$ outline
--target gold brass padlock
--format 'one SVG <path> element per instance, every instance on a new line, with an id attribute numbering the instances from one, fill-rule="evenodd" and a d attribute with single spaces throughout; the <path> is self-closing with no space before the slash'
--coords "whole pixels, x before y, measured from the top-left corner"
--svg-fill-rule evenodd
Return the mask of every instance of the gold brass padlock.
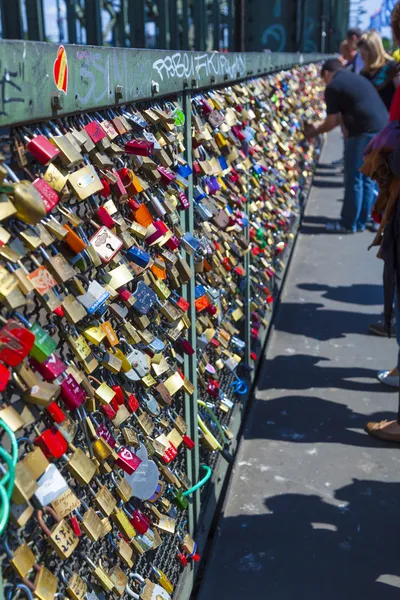
<path id="1" fill-rule="evenodd" d="M 39 600 L 53 600 L 56 596 L 58 585 L 58 581 L 57 577 L 46 568 L 42 566 L 38 572 L 35 578 L 34 587 L 34 596 Z"/>
<path id="2" fill-rule="evenodd" d="M 95 578 L 101 587 L 108 593 L 112 592 L 114 588 L 114 584 L 100 565 L 96 566 L 94 562 L 86 555 L 84 555 L 83 558 L 89 565 L 92 569 L 92 573 Z"/>
<path id="3" fill-rule="evenodd" d="M 33 567 L 36 563 L 36 559 L 34 554 L 27 544 L 23 542 L 14 552 L 10 560 L 10 563 L 15 572 L 23 579 Z"/>
<path id="4" fill-rule="evenodd" d="M 64 519 L 60 519 L 57 514 L 52 508 L 45 506 L 44 508 L 37 511 L 37 519 L 40 527 L 47 537 L 47 540 L 53 549 L 62 560 L 65 560 L 70 557 L 78 545 L 79 539 L 72 529 Z M 44 521 L 43 517 L 44 513 L 51 515 L 56 524 L 51 531 Z"/>
<path id="5" fill-rule="evenodd" d="M 63 581 L 66 586 L 66 592 L 72 600 L 85 600 L 87 591 L 87 585 L 83 579 L 75 572 L 73 573 L 68 567 L 62 567 L 60 574 Z M 69 578 L 65 577 L 67 572 Z"/>
<path id="6" fill-rule="evenodd" d="M 78 447 L 74 451 L 70 459 L 68 460 L 67 467 L 68 470 L 75 479 L 82 485 L 87 485 L 92 479 L 95 476 L 97 468 L 95 463 L 85 453 L 82 449 Z"/>
<path id="7" fill-rule="evenodd" d="M 126 536 L 129 540 L 136 536 L 136 532 L 133 526 L 130 522 L 127 515 L 122 508 L 116 508 L 112 514 L 111 518 L 121 533 Z"/>

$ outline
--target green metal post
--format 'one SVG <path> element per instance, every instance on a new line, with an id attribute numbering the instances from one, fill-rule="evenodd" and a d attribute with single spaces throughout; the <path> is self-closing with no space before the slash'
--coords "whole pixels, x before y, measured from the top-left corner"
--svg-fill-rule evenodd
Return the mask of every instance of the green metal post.
<path id="1" fill-rule="evenodd" d="M 169 43 L 170 39 L 169 22 L 169 0 L 158 0 L 158 31 L 157 48 L 164 49 L 169 49 L 170 47 Z"/>
<path id="2" fill-rule="evenodd" d="M 41 41 L 45 41 L 45 27 L 44 23 L 43 0 L 26 0 L 26 14 L 27 18 L 28 38 L 31 40 Z"/>
<path id="3" fill-rule="evenodd" d="M 127 0 L 128 4 L 128 19 L 130 26 L 130 44 L 132 48 L 146 48 L 145 31 L 145 24 L 146 20 L 145 7 L 145 0 Z"/>
<path id="4" fill-rule="evenodd" d="M 182 11 L 183 38 L 183 50 L 189 50 L 189 25 L 190 17 L 189 4 L 189 0 L 183 0 L 182 3 L 183 10 Z"/>
<path id="5" fill-rule="evenodd" d="M 190 303 L 189 316 L 191 323 L 191 327 L 189 331 L 189 341 L 196 352 L 188 358 L 187 364 L 188 370 L 187 374 L 194 387 L 194 392 L 192 396 L 186 396 L 185 407 L 185 413 L 189 427 L 190 434 L 196 445 L 194 451 L 187 453 L 188 464 L 190 467 L 188 475 L 194 483 L 198 480 L 200 467 L 199 460 L 199 442 L 197 418 L 198 410 L 197 401 L 198 397 L 197 388 L 197 337 L 195 324 L 196 320 L 195 299 L 195 282 L 193 277 L 186 287 L 186 299 Z M 185 115 L 185 146 L 186 150 L 185 157 L 189 164 L 192 164 L 192 116 L 191 97 L 190 92 L 186 91 L 183 94 L 183 108 Z M 194 234 L 193 181 L 193 176 L 189 175 L 188 199 L 191 207 L 185 211 L 185 231 Z M 192 495 L 191 512 L 191 522 L 189 523 L 191 534 L 195 531 L 197 525 L 200 512 L 200 489 Z M 187 255 L 187 259 L 191 268 L 194 272 L 194 257 Z"/>
<path id="6" fill-rule="evenodd" d="M 101 14 L 101 9 L 99 0 L 85 0 L 85 13 L 86 35 L 86 43 L 90 45 L 103 45 L 102 29 Z"/>
<path id="7" fill-rule="evenodd" d="M 234 34 L 235 30 L 234 7 L 234 0 L 228 0 L 227 4 L 228 4 L 227 26 L 228 30 L 228 51 L 234 51 Z"/>
<path id="8" fill-rule="evenodd" d="M 169 14 L 169 28 L 170 36 L 169 45 L 170 49 L 174 50 L 178 50 L 180 48 L 179 37 L 179 26 L 178 13 L 177 0 L 168 0 Z"/>
<path id="9" fill-rule="evenodd" d="M 11 3 L 10 0 L 0 0 L 0 4 L 2 27 L 2 37 L 5 39 L 23 39 L 24 37 L 22 19 L 21 0 L 15 0 Z"/>
<path id="10" fill-rule="evenodd" d="M 212 11 L 213 15 L 213 50 L 219 51 L 220 45 L 220 27 L 221 17 L 220 8 L 220 4 L 219 0 L 213 0 L 213 7 Z"/>
<path id="11" fill-rule="evenodd" d="M 67 24 L 68 38 L 68 42 L 72 44 L 76 44 L 77 42 L 76 12 L 75 9 L 75 0 L 65 0 L 66 4 Z"/>
<path id="12" fill-rule="evenodd" d="M 120 10 L 117 15 L 115 27 L 115 45 L 118 47 L 126 47 L 127 13 L 127 9 L 126 0 L 120 0 Z"/>
<path id="13" fill-rule="evenodd" d="M 193 13 L 195 33 L 195 49 L 199 51 L 204 51 L 206 47 L 206 31 L 205 24 L 206 20 L 205 9 L 205 0 L 195 0 L 193 4 Z"/>

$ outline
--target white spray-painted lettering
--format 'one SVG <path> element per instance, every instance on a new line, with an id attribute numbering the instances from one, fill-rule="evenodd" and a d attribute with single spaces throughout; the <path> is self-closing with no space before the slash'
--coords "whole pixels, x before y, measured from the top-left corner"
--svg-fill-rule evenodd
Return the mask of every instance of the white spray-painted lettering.
<path id="1" fill-rule="evenodd" d="M 187 53 L 177 52 L 154 61 L 152 66 L 162 81 L 173 78 L 184 79 L 194 78 L 198 79 L 203 74 L 208 77 L 213 76 L 227 75 L 232 78 L 243 76 L 246 74 L 246 67 L 245 58 L 239 54 L 234 54 L 232 58 L 218 53 L 191 54 Z"/>

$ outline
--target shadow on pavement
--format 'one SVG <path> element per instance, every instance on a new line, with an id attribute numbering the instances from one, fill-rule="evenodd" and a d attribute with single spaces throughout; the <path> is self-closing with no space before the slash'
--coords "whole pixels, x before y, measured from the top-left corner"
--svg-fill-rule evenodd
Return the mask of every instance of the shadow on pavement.
<path id="1" fill-rule="evenodd" d="M 390 393 L 397 392 L 396 388 L 391 388 L 379 382 L 376 378 L 376 370 L 354 366 L 344 367 L 334 367 L 329 358 L 318 356 L 294 354 L 296 355 L 281 355 L 268 360 L 268 370 L 261 374 L 258 387 L 261 390 L 265 389 L 304 390 L 314 388 L 336 388 L 342 390 L 366 392 L 376 392 L 380 393 L 384 390 Z M 371 383 L 356 381 L 358 379 L 367 379 L 371 379 Z"/>
<path id="2" fill-rule="evenodd" d="M 378 284 L 354 284 L 350 286 L 330 286 L 325 284 L 309 283 L 304 283 L 297 286 L 299 289 L 308 291 L 323 292 L 321 297 L 345 303 L 350 303 L 359 305 L 370 306 L 379 305 L 383 306 L 383 286 Z"/>
<path id="3" fill-rule="evenodd" d="M 346 445 L 366 448 L 371 447 L 391 448 L 393 444 L 373 438 L 364 432 L 364 426 L 369 421 L 380 421 L 386 419 L 395 419 L 397 407 L 397 395 L 393 395 L 393 412 L 379 411 L 367 415 L 355 412 L 347 405 L 318 397 L 295 395 L 272 398 L 267 401 L 261 400 L 256 401 L 254 417 L 251 421 L 251 428 L 246 428 L 244 439 L 256 439 L 271 440 L 299 444 L 309 444 L 322 443 Z"/>
<path id="4" fill-rule="evenodd" d="M 333 499 L 314 494 L 284 493 L 266 498 L 264 502 L 266 514 L 256 515 L 247 514 L 223 519 L 221 526 L 225 546 L 216 559 L 220 584 L 208 594 L 209 600 L 228 598 L 235 600 L 243 598 L 267 598 L 271 600 L 376 600 L 398 600 L 399 590 L 400 562 L 398 558 L 398 517 L 400 509 L 400 483 L 393 483 L 353 479 L 351 483 L 333 492 Z"/>
<path id="5" fill-rule="evenodd" d="M 282 302 L 279 307 L 279 317 L 276 322 L 275 327 L 276 331 L 283 331 L 295 335 L 299 335 L 323 341 L 345 338 L 348 334 L 366 334 L 368 331 L 368 326 L 374 319 L 373 315 L 361 313 L 340 310 L 326 309 L 323 303 L 312 303 Z"/>

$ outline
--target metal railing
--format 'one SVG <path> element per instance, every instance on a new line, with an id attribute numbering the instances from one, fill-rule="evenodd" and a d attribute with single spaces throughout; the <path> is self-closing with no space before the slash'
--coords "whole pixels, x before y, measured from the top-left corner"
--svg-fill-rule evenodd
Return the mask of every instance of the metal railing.
<path id="1" fill-rule="evenodd" d="M 186 160 L 192 164 L 192 138 L 191 99 L 198 90 L 233 84 L 237 82 L 302 65 L 321 61 L 325 56 L 320 54 L 260 53 L 173 52 L 158 50 L 142 50 L 71 45 L 61 47 L 57 44 L 17 41 L 0 41 L 0 127 L 5 128 L 17 125 L 146 100 L 155 100 L 174 95 L 185 113 L 185 132 Z M 225 461 L 219 459 L 213 477 L 213 499 L 209 506 L 202 506 L 200 492 L 193 493 L 189 514 L 190 532 L 196 531 L 200 548 L 204 546 L 228 467 Z M 185 407 L 190 436 L 197 442 L 197 390 L 194 395 L 186 398 Z M 193 203 L 193 185 L 191 176 L 187 195 L 191 206 L 182 218 L 182 226 L 191 233 L 194 226 Z M 189 477 L 196 481 L 200 470 L 200 458 L 197 450 L 187 455 Z M 181 585 L 179 598 L 189 598 L 196 571 L 187 569 Z M 185 357 L 185 372 L 196 387 L 196 354 Z M 247 397 L 235 409 L 230 428 L 235 435 L 239 429 Z M 195 284 L 193 278 L 183 293 L 193 308 L 189 318 L 194 321 Z M 245 339 L 250 347 L 250 321 L 248 313 L 245 325 Z M 246 288 L 245 306 L 250 306 L 250 284 Z M 196 348 L 196 332 L 193 326 L 190 342 Z"/>

